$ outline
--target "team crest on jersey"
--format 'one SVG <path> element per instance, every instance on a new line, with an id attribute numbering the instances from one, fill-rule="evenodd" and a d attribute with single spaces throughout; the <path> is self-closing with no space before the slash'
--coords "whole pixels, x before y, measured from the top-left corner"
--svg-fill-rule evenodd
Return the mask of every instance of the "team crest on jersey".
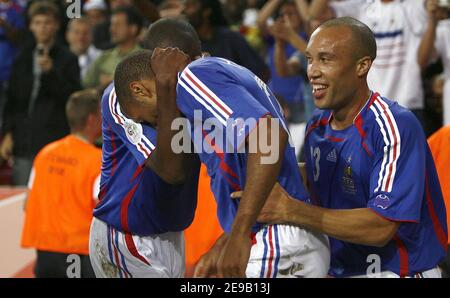
<path id="1" fill-rule="evenodd" d="M 130 142 L 135 145 L 139 143 L 141 141 L 142 135 L 142 126 L 134 122 L 130 121 L 126 121 L 124 124 L 126 135 Z"/>
<path id="2" fill-rule="evenodd" d="M 357 191 L 355 183 L 353 177 L 353 171 L 351 165 L 351 159 L 352 161 L 351 155 L 347 160 L 346 166 L 344 168 L 344 172 L 342 178 L 342 183 L 343 191 L 350 194 L 354 195 Z"/>
<path id="3" fill-rule="evenodd" d="M 380 194 L 378 195 L 377 195 L 373 203 L 375 207 L 380 208 L 384 210 L 388 208 L 390 204 L 390 200 L 388 196 L 384 194 Z"/>

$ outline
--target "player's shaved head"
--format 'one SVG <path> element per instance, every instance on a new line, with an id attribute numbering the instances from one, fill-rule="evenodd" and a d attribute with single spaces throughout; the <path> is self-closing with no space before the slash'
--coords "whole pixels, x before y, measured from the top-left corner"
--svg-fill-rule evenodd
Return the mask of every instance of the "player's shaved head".
<path id="1" fill-rule="evenodd" d="M 146 50 L 142 50 L 137 52 L 130 55 L 124 59 L 117 65 L 114 76 L 114 82 L 115 90 L 120 105 L 125 105 L 133 99 L 130 88 L 130 84 L 133 82 L 148 79 L 154 78 L 154 73 L 152 72 L 150 63 L 152 55 L 152 51 Z"/>
<path id="2" fill-rule="evenodd" d="M 368 26 L 361 22 L 353 18 L 349 17 L 343 17 L 339 18 L 336 18 L 325 22 L 316 29 L 320 30 L 329 28 L 344 27 L 350 30 L 351 34 L 352 47 L 354 51 L 352 54 L 355 58 L 355 59 L 359 59 L 368 56 L 373 60 L 375 60 L 377 52 L 376 40 L 373 33 Z"/>
<path id="3" fill-rule="evenodd" d="M 152 24 L 149 29 L 144 38 L 143 47 L 151 51 L 158 47 L 162 48 L 173 47 L 179 48 L 182 51 L 188 55 L 193 59 L 197 56 L 201 56 L 201 44 L 198 36 L 195 30 L 188 22 L 177 19 L 167 18 L 163 18 Z"/>

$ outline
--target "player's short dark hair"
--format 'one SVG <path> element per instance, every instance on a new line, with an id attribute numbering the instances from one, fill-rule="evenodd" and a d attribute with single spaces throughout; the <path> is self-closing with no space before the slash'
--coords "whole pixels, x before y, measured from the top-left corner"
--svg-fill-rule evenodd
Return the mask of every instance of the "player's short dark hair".
<path id="1" fill-rule="evenodd" d="M 85 127 L 87 119 L 89 115 L 99 113 L 99 104 L 101 96 L 97 89 L 85 89 L 74 93 L 70 96 L 66 104 L 66 116 L 70 127 L 72 131 L 82 130 Z"/>
<path id="2" fill-rule="evenodd" d="M 152 51 L 148 50 L 141 50 L 128 56 L 119 63 L 115 69 L 114 80 L 115 91 L 120 105 L 125 105 L 133 99 L 129 86 L 132 82 L 144 79 L 149 79 L 154 77 L 154 74 L 151 68 L 150 64 L 152 55 Z"/>
<path id="3" fill-rule="evenodd" d="M 182 20 L 170 18 L 163 18 L 152 24 L 145 35 L 143 42 L 143 47 L 151 51 L 158 47 L 164 48 L 169 47 L 176 47 L 188 55 L 193 59 L 197 56 L 201 55 L 201 45 L 200 40 L 194 28 L 187 22 Z"/>
<path id="4" fill-rule="evenodd" d="M 373 33 L 369 27 L 365 24 L 353 18 L 349 17 L 341 17 L 339 18 L 331 19 L 321 24 L 319 28 L 324 28 L 337 27 L 341 26 L 350 29 L 354 42 L 354 47 L 355 58 L 359 59 L 365 56 L 368 56 L 375 60 L 377 53 L 377 47 L 375 37 Z"/>
<path id="5" fill-rule="evenodd" d="M 56 21 L 60 21 L 60 13 L 58 7 L 53 3 L 49 1 L 36 1 L 31 4 L 28 10 L 28 15 L 30 22 L 35 16 L 40 15 L 45 15 L 53 17 Z"/>
<path id="6" fill-rule="evenodd" d="M 128 25 L 135 25 L 137 28 L 138 35 L 143 26 L 144 21 L 142 16 L 140 12 L 133 6 L 120 6 L 116 8 L 111 12 L 111 16 L 118 14 L 122 14 L 126 15 Z"/>

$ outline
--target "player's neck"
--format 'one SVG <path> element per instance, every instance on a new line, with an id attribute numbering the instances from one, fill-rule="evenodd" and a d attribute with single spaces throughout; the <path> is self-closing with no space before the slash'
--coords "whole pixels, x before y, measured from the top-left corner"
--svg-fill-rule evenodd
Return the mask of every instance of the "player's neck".
<path id="1" fill-rule="evenodd" d="M 371 95 L 371 90 L 367 87 L 357 91 L 352 99 L 348 101 L 348 104 L 338 110 L 334 110 L 330 124 L 333 129 L 338 130 L 342 130 L 347 128 L 353 124 L 356 117 L 361 111 L 369 99 Z"/>

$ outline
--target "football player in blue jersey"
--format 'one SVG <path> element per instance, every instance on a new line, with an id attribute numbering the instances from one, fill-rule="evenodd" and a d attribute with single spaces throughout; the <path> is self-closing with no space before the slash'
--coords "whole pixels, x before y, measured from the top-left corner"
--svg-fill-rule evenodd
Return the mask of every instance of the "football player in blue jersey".
<path id="1" fill-rule="evenodd" d="M 447 243 L 446 211 L 433 160 L 424 133 L 418 120 L 409 110 L 369 89 L 367 75 L 376 56 L 376 44 L 374 35 L 366 25 L 354 19 L 346 17 L 331 20 L 324 23 L 311 36 L 306 52 L 308 60 L 308 76 L 313 88 L 313 96 L 318 109 L 308 124 L 305 143 L 307 176 L 312 200 L 320 206 L 314 206 L 291 198 L 280 186 L 276 186 L 259 216 L 259 221 L 273 223 L 294 223 L 330 236 L 331 262 L 329 274 L 337 277 L 358 276 L 403 277 L 441 277 L 437 264 L 446 255 Z"/>
<path id="2" fill-rule="evenodd" d="M 309 197 L 302 183 L 293 146 L 288 142 L 289 134 L 280 105 L 263 81 L 247 69 L 228 60 L 214 57 L 202 57 L 197 59 L 201 54 L 199 47 L 200 42 L 194 29 L 186 22 L 170 19 L 163 19 L 152 24 L 144 40 L 144 47 L 154 51 L 151 65 L 156 78 L 167 72 L 164 67 L 177 48 L 188 54 L 192 62 L 178 73 L 169 75 L 172 79 L 177 74 L 177 86 L 168 91 L 172 100 L 176 91 L 176 105 L 162 107 L 175 113 L 179 111 L 188 121 L 187 129 L 200 159 L 206 166 L 211 179 L 211 187 L 218 205 L 217 211 L 219 220 L 225 232 L 213 248 L 200 262 L 197 276 L 250 277 L 325 277 L 329 263 L 328 240 L 321 234 L 287 224 L 279 225 L 257 225 L 256 219 L 275 182 L 280 183 L 293 198 L 309 203 Z M 269 141 L 273 150 L 265 151 L 261 143 L 251 144 L 252 136 Z M 242 199 L 238 202 L 231 199 L 231 192 L 243 189 Z M 156 79 L 156 90 L 160 92 L 160 85 Z M 158 105 L 161 97 L 158 93 Z"/>
<path id="3" fill-rule="evenodd" d="M 103 156 L 99 198 L 100 202 L 95 209 L 90 238 L 90 259 L 97 277 L 183 277 L 185 269 L 184 245 L 183 230 L 191 224 L 196 209 L 198 176 L 200 163 L 196 154 L 174 154 L 170 148 L 172 120 L 179 116 L 179 112 L 171 107 L 176 107 L 174 89 L 176 85 L 176 73 L 187 64 L 188 57 L 179 51 L 166 52 L 165 58 L 171 62 L 162 59 L 153 66 L 159 71 L 156 77 L 150 67 L 152 51 L 140 51 L 124 59 L 116 68 L 114 82 L 105 90 L 102 101 Z"/>

